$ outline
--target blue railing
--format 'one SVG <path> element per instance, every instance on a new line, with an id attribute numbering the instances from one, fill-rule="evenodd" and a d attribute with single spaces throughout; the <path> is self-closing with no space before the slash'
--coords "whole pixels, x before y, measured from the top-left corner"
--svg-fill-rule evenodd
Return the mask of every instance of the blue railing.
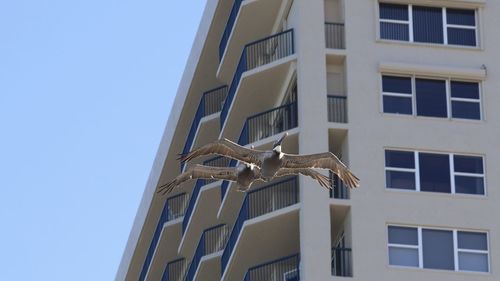
<path id="1" fill-rule="evenodd" d="M 351 254 L 351 248 L 341 248 L 334 247 L 332 250 L 332 258 L 331 263 L 332 275 L 335 276 L 348 277 L 352 277 Z"/>
<path id="2" fill-rule="evenodd" d="M 150 265 L 162 231 L 164 223 L 184 215 L 186 209 L 187 193 L 183 193 L 167 199 L 161 214 L 156 228 L 149 248 L 140 274 L 139 279 L 141 281 L 145 280 L 146 275 L 148 271 Z"/>
<path id="3" fill-rule="evenodd" d="M 180 281 L 184 280 L 184 278 L 186 271 L 188 263 L 187 262 L 184 258 L 182 258 L 168 263 L 166 266 L 164 273 L 163 273 L 161 281 Z"/>
<path id="4" fill-rule="evenodd" d="M 228 181 L 223 181 L 222 185 L 221 186 L 221 201 L 222 203 L 227 192 L 229 185 L 230 182 Z M 236 166 L 238 162 L 237 160 L 231 159 L 229 163 L 228 167 L 236 167 Z"/>
<path id="5" fill-rule="evenodd" d="M 253 267 L 248 270 L 244 278 L 244 281 L 259 281 L 272 280 L 295 281 L 299 281 L 300 279 L 299 264 L 300 266 L 300 254 L 293 255 L 282 258 Z"/>
<path id="6" fill-rule="evenodd" d="M 222 86 L 203 93 L 193 120 L 182 152 L 184 154 L 189 152 L 194 142 L 197 129 L 202 118 L 204 117 L 220 111 L 221 109 L 227 94 L 227 86 Z M 181 164 L 181 171 L 183 168 L 185 164 Z"/>
<path id="7" fill-rule="evenodd" d="M 220 120 L 220 127 L 223 128 L 226 119 L 242 75 L 245 71 L 253 69 L 259 66 L 264 65 L 288 56 L 292 55 L 294 52 L 293 28 L 248 44 L 244 48 L 238 64 L 221 111 Z"/>
<path id="8" fill-rule="evenodd" d="M 350 199 L 349 192 L 349 188 L 342 182 L 338 176 L 330 172 L 330 179 L 333 184 L 334 188 L 330 191 L 330 198 L 341 199 Z"/>
<path id="9" fill-rule="evenodd" d="M 187 281 L 193 281 L 194 277 L 200 263 L 202 257 L 220 251 L 224 248 L 227 239 L 228 229 L 225 224 L 221 224 L 210 228 L 205 230 L 202 235 L 196 248 L 195 253 L 184 280 Z"/>
<path id="10" fill-rule="evenodd" d="M 221 274 L 223 275 L 232 253 L 236 245 L 236 243 L 245 221 L 292 205 L 299 202 L 299 190 L 297 177 L 294 177 L 277 182 L 272 183 L 263 187 L 253 190 L 247 193 L 226 245 L 221 260 Z"/>
<path id="11" fill-rule="evenodd" d="M 193 190 L 188 204 L 185 213 L 182 224 L 182 232 L 184 233 L 186 229 L 194 209 L 195 204 L 200 192 L 202 187 L 214 181 L 212 180 L 198 179 Z M 203 162 L 203 165 L 224 167 L 228 165 L 229 159 L 221 156 L 216 157 L 212 158 Z"/>
<path id="12" fill-rule="evenodd" d="M 345 49 L 345 38 L 344 23 L 327 23 L 329 22 L 325 23 L 325 40 L 326 46 L 327 48 L 338 49 Z"/>
<path id="13" fill-rule="evenodd" d="M 332 95 L 328 95 L 327 99 L 328 101 L 327 105 L 328 107 L 328 121 L 330 122 L 343 123 L 347 123 L 347 97 L 345 96 Z"/>
<path id="14" fill-rule="evenodd" d="M 241 4 L 244 0 L 234 0 L 234 2 L 227 22 L 219 44 L 219 60 L 222 60 L 229 38 L 232 32 Z"/>

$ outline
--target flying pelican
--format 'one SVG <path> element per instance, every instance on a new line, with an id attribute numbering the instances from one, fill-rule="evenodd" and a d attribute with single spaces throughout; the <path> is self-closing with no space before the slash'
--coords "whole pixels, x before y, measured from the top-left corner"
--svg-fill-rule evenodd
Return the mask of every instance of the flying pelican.
<path id="1" fill-rule="evenodd" d="M 227 139 L 222 139 L 203 146 L 188 153 L 180 156 L 179 160 L 182 162 L 189 161 L 197 157 L 212 154 L 216 154 L 241 161 L 249 164 L 253 164 L 261 168 L 262 177 L 268 181 L 281 169 L 286 168 L 311 168 L 328 169 L 338 176 L 348 187 L 353 188 L 359 186 L 359 180 L 333 153 L 328 152 L 306 155 L 298 155 L 282 153 L 281 143 L 288 134 L 286 132 L 282 137 L 273 144 L 273 149 L 264 151 L 260 150 L 246 148 Z"/>
<path id="2" fill-rule="evenodd" d="M 261 173 L 261 169 L 253 164 L 242 163 L 236 167 L 214 167 L 197 164 L 190 167 L 184 172 L 168 183 L 159 187 L 157 193 L 164 195 L 169 193 L 177 186 L 192 179 L 209 179 L 226 180 L 236 182 L 238 186 L 238 191 L 244 192 L 248 190 L 255 181 L 265 181 Z M 293 175 L 302 174 L 310 177 L 317 181 L 321 186 L 327 189 L 332 189 L 330 178 L 312 169 L 303 168 L 293 169 L 284 168 L 279 170 L 274 177 L 281 177 L 289 175 Z"/>

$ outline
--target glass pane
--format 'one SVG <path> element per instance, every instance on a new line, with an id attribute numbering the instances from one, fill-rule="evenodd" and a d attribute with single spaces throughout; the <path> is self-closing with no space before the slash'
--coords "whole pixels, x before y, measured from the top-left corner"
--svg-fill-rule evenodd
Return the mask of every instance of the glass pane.
<path id="1" fill-rule="evenodd" d="M 482 177 L 477 177 L 459 176 L 455 176 L 455 193 L 470 194 L 483 195 L 485 194 L 484 187 L 484 178 Z"/>
<path id="2" fill-rule="evenodd" d="M 440 8 L 427 7 L 413 6 L 413 24 L 414 40 L 415 42 L 438 43 L 443 43 L 443 26 L 442 9 Z"/>
<path id="3" fill-rule="evenodd" d="M 409 41 L 409 25 L 407 24 L 389 23 L 384 22 L 380 22 L 380 35 L 382 39 L 396 40 L 405 41 Z"/>
<path id="4" fill-rule="evenodd" d="M 444 154 L 420 153 L 419 152 L 420 183 L 420 187 L 421 191 L 441 192 L 446 193 L 451 193 L 450 167 L 449 164 L 449 156 Z"/>
<path id="5" fill-rule="evenodd" d="M 386 19 L 399 20 L 408 21 L 408 5 L 390 4 L 384 3 L 380 3 L 380 18 L 382 19 Z"/>
<path id="6" fill-rule="evenodd" d="M 411 78 L 409 77 L 404 77 L 390 76 L 384 75 L 383 77 L 382 75 L 383 88 L 383 92 L 399 93 L 403 94 L 407 94 L 411 95 L 412 91 Z"/>
<path id="7" fill-rule="evenodd" d="M 447 118 L 447 107 L 446 86 L 446 82 L 443 80 L 416 79 L 416 95 L 417 111 L 417 115 L 422 116 L 442 117 Z"/>
<path id="8" fill-rule="evenodd" d="M 423 267 L 433 269 L 441 269 L 454 270 L 454 256 L 453 239 L 453 235 L 452 231 L 422 229 L 423 255 Z"/>
<path id="9" fill-rule="evenodd" d="M 388 239 L 389 243 L 394 244 L 399 244 L 412 245 L 417 246 L 418 244 L 418 235 L 417 228 L 409 227 L 389 226 L 388 229 Z"/>
<path id="10" fill-rule="evenodd" d="M 387 188 L 399 189 L 416 190 L 415 179 L 415 173 L 413 172 L 408 172 L 390 171 L 386 171 L 386 182 Z"/>
<path id="11" fill-rule="evenodd" d="M 385 166 L 388 167 L 403 168 L 414 169 L 415 167 L 415 161 L 414 152 L 408 151 L 386 150 L 385 153 Z"/>
<path id="12" fill-rule="evenodd" d="M 446 9 L 447 13 L 447 23 L 450 24 L 458 25 L 475 26 L 476 21 L 475 20 L 475 10 L 463 9 L 454 9 L 448 8 Z"/>
<path id="13" fill-rule="evenodd" d="M 411 98 L 400 97 L 392 96 L 384 96 L 383 99 L 383 112 L 386 113 L 392 113 L 401 114 L 412 115 L 412 107 Z"/>
<path id="14" fill-rule="evenodd" d="M 454 168 L 455 172 L 472 173 L 477 173 L 482 174 L 484 170 L 483 169 L 483 158 L 479 156 L 454 155 Z"/>
<path id="15" fill-rule="evenodd" d="M 418 250 L 416 249 L 410 249 L 393 247 L 389 247 L 389 264 L 392 265 L 403 266 L 418 267 Z"/>
<path id="16" fill-rule="evenodd" d="M 475 82 L 467 82 L 451 81 L 451 96 L 454 97 L 459 98 L 478 99 L 479 101 L 479 83 Z"/>
<path id="17" fill-rule="evenodd" d="M 459 270 L 469 271 L 488 272 L 489 272 L 488 263 L 488 257 L 486 254 L 482 254 L 470 253 L 459 252 L 458 257 L 459 255 Z"/>
<path id="18" fill-rule="evenodd" d="M 449 27 L 448 29 L 447 27 L 448 37 L 448 44 L 453 45 L 472 46 L 476 46 L 476 32 L 474 29 L 470 29 L 454 28 Z"/>
<path id="19" fill-rule="evenodd" d="M 475 102 L 474 102 L 452 101 L 452 118 L 469 119 L 475 120 L 479 120 L 481 119 L 480 108 L 480 104 L 476 102 Z"/>
<path id="20" fill-rule="evenodd" d="M 458 249 L 480 250 L 488 250 L 487 239 L 487 234 L 485 233 L 459 231 L 458 234 Z"/>

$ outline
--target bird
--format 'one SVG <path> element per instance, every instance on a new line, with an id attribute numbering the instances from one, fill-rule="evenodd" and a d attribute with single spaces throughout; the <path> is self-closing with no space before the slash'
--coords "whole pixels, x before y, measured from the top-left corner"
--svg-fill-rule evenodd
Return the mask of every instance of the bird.
<path id="1" fill-rule="evenodd" d="M 247 192 L 255 181 L 266 181 L 262 176 L 261 169 L 253 164 L 243 163 L 235 167 L 216 167 L 196 164 L 188 168 L 186 172 L 184 172 L 169 182 L 157 188 L 157 193 L 164 195 L 170 193 L 175 187 L 180 185 L 185 182 L 194 179 L 209 179 L 226 180 L 236 182 L 238 186 L 237 190 L 243 192 Z M 303 168 L 293 169 L 283 168 L 274 177 L 282 177 L 292 175 L 302 174 L 310 177 L 317 181 L 321 186 L 327 189 L 332 189 L 332 185 L 330 179 L 326 176 L 312 169 Z"/>
<path id="2" fill-rule="evenodd" d="M 180 155 L 179 160 L 185 162 L 204 155 L 216 154 L 244 162 L 249 164 L 253 164 L 261 168 L 262 177 L 267 181 L 273 178 L 280 169 L 287 168 L 310 168 L 327 169 L 338 176 L 348 187 L 353 188 L 358 187 L 360 180 L 350 171 L 348 167 L 331 152 L 303 155 L 299 155 L 284 153 L 281 146 L 283 140 L 287 137 L 288 133 L 284 133 L 282 137 L 275 142 L 272 150 L 258 150 L 244 147 L 225 138 L 205 145 L 186 154 Z"/>

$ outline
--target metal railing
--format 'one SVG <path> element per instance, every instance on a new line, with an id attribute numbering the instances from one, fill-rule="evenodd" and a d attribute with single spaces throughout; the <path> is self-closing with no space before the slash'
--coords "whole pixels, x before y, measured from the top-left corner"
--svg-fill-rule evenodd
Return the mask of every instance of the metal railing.
<path id="1" fill-rule="evenodd" d="M 223 183 L 221 185 L 221 202 L 223 202 L 225 196 L 228 190 L 229 184 L 231 182 L 227 181 L 223 181 Z M 228 167 L 236 167 L 236 166 L 238 162 L 237 160 L 231 159 L 229 163 Z"/>
<path id="2" fill-rule="evenodd" d="M 345 96 L 333 95 L 328 95 L 327 99 L 328 113 L 328 121 L 330 122 L 343 123 L 347 123 L 347 97 Z"/>
<path id="3" fill-rule="evenodd" d="M 184 280 L 187 281 L 192 281 L 194 278 L 196 272 L 201 261 L 202 257 L 223 250 L 227 240 L 228 228 L 226 224 L 222 224 L 210 228 L 205 230 L 202 235 L 196 248 L 195 253 Z"/>
<path id="4" fill-rule="evenodd" d="M 158 222 L 149 248 L 140 274 L 139 279 L 141 281 L 145 280 L 146 275 L 148 271 L 150 265 L 162 231 L 164 223 L 182 216 L 184 215 L 186 208 L 187 196 L 186 192 L 167 199 L 166 201 Z"/>
<path id="5" fill-rule="evenodd" d="M 296 254 L 294 255 L 282 258 L 253 267 L 248 270 L 244 278 L 244 281 L 276 281 L 280 280 L 287 281 L 296 281 L 300 280 L 299 263 L 300 265 L 300 254 Z"/>
<path id="6" fill-rule="evenodd" d="M 182 258 L 168 263 L 162 276 L 162 277 L 161 281 L 183 281 L 188 265 L 186 259 Z"/>
<path id="7" fill-rule="evenodd" d="M 240 136 L 240 145 L 246 145 L 282 132 L 297 127 L 297 102 L 293 102 L 249 117 L 246 120 Z"/>
<path id="8" fill-rule="evenodd" d="M 259 66 L 264 65 L 291 55 L 294 53 L 294 36 L 293 29 L 290 29 L 259 40 L 248 44 L 244 48 L 238 64 L 221 111 L 220 120 L 220 128 L 223 128 L 231 105 L 237 90 L 242 74 L 246 71 L 250 70 Z"/>
<path id="9" fill-rule="evenodd" d="M 331 23 L 327 22 L 326 24 L 325 22 L 325 34 L 326 48 L 339 49 L 345 49 L 345 32 L 344 23 Z"/>
<path id="10" fill-rule="evenodd" d="M 332 258 L 331 263 L 332 275 L 335 276 L 348 277 L 352 277 L 351 254 L 351 248 L 341 248 L 334 247 L 332 250 Z"/>
<path id="11" fill-rule="evenodd" d="M 234 0 L 234 2 L 226 24 L 225 27 L 222 37 L 219 44 L 219 61 L 222 60 L 227 44 L 236 20 L 241 4 L 244 0 Z"/>
<path id="12" fill-rule="evenodd" d="M 330 173 L 330 179 L 333 184 L 333 188 L 330 192 L 330 198 L 341 199 L 350 199 L 350 197 L 349 188 L 341 181 L 339 177 L 331 172 Z"/>
<path id="13" fill-rule="evenodd" d="M 263 187 L 250 191 L 246 195 L 239 213 L 232 230 L 222 256 L 221 261 L 221 274 L 223 275 L 232 253 L 236 245 L 236 243 L 245 221 L 292 205 L 299 202 L 299 194 L 298 181 L 297 177 L 295 177 L 272 183 Z"/>
<path id="14" fill-rule="evenodd" d="M 228 86 L 222 86 L 203 93 L 189 131 L 182 153 L 184 154 L 189 152 L 194 142 L 197 129 L 202 118 L 217 112 L 221 111 L 225 99 L 227 95 Z M 183 168 L 185 164 L 181 164 L 181 171 Z"/>
<path id="15" fill-rule="evenodd" d="M 184 233 L 186 229 L 193 211 L 194 211 L 194 206 L 198 197 L 202 187 L 208 184 L 216 181 L 217 180 L 212 180 L 198 179 L 195 184 L 189 202 L 187 206 L 182 224 L 182 233 Z M 203 165 L 218 167 L 226 167 L 231 159 L 220 156 L 218 156 L 207 160 L 203 162 Z"/>

